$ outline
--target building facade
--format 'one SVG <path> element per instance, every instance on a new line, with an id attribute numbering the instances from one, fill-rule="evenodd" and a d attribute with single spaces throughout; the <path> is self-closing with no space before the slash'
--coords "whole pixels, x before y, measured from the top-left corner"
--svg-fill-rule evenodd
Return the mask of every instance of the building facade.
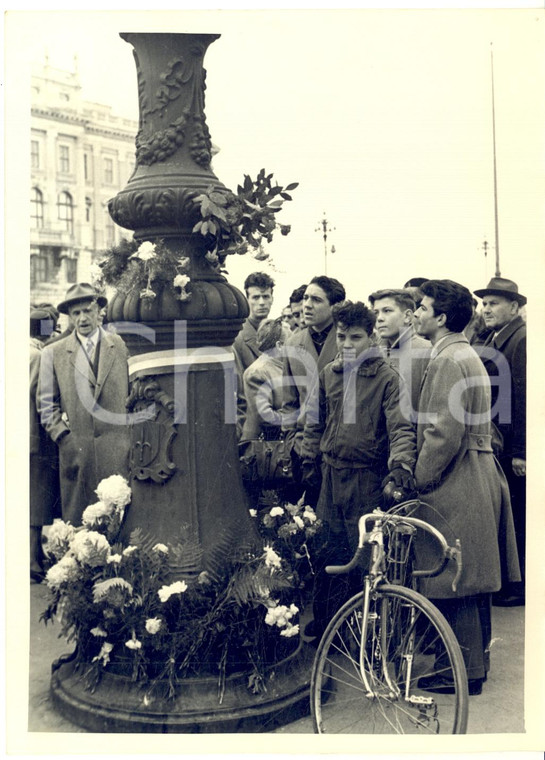
<path id="1" fill-rule="evenodd" d="M 136 121 L 114 115 L 110 106 L 83 100 L 76 60 L 73 72 L 52 68 L 46 61 L 45 65 L 35 69 L 32 75 L 30 157 L 31 163 L 30 204 L 30 281 L 31 303 L 61 301 L 71 282 L 91 280 L 91 265 L 103 250 L 119 242 L 122 237 L 131 238 L 133 233 L 116 225 L 108 214 L 107 201 L 125 186 L 135 167 L 135 152 L 134 141 L 138 125 Z"/>

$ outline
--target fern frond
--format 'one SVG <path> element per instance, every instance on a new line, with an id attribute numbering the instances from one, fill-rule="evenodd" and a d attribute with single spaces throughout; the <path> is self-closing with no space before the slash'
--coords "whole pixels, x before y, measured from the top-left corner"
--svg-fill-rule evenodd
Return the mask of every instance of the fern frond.
<path id="1" fill-rule="evenodd" d="M 133 592 L 133 586 L 126 580 L 120 577 L 114 577 L 95 584 L 93 588 L 93 599 L 94 603 L 99 603 L 105 600 L 110 590 L 117 589 L 127 591 L 130 596 Z"/>

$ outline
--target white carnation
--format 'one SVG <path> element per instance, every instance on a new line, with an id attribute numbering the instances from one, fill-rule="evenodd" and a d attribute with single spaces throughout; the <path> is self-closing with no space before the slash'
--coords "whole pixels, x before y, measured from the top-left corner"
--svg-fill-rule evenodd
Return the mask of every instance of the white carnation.
<path id="1" fill-rule="evenodd" d="M 82 514 L 82 524 L 88 527 L 94 527 L 104 521 L 105 519 L 110 517 L 114 508 L 114 504 L 107 504 L 99 500 L 98 502 L 87 507 Z"/>
<path id="2" fill-rule="evenodd" d="M 177 581 L 172 584 L 163 586 L 158 590 L 158 594 L 162 603 L 166 602 L 169 599 L 171 595 L 184 593 L 188 587 L 186 581 Z"/>
<path id="3" fill-rule="evenodd" d="M 148 618 L 145 623 L 145 627 L 147 632 L 152 635 L 156 634 L 162 626 L 162 620 L 156 617 L 154 618 Z"/>
<path id="4" fill-rule="evenodd" d="M 69 545 L 75 534 L 75 528 L 69 523 L 67 523 L 60 519 L 55 519 L 48 532 L 48 538 L 47 547 L 50 552 L 58 559 L 64 556 L 68 550 Z"/>

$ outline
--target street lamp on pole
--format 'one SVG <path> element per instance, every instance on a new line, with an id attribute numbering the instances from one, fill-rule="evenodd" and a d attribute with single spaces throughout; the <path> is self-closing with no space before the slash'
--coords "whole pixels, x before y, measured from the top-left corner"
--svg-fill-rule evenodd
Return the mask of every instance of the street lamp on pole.
<path id="1" fill-rule="evenodd" d="M 325 210 L 319 227 L 315 228 L 315 231 L 322 231 L 323 238 L 324 244 L 324 272 L 327 277 L 327 257 L 328 253 L 327 242 L 328 233 L 336 229 L 329 227 L 329 221 L 327 220 Z M 334 253 L 335 249 L 333 245 L 331 248 L 331 253 Z"/>

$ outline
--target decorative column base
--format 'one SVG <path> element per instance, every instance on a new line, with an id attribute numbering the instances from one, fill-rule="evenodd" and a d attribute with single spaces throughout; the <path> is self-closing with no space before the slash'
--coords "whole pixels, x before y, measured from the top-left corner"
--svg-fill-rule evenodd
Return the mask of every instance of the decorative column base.
<path id="1" fill-rule="evenodd" d="M 145 703 L 145 688 L 128 677 L 105 672 L 94 693 L 85 689 L 81 673 L 76 672 L 74 662 L 54 663 L 50 691 L 53 704 L 67 719 L 91 732 L 104 733 L 263 733 L 308 715 L 310 675 L 315 649 L 302 641 L 299 648 L 291 655 L 270 668 L 266 675 L 266 692 L 255 695 L 247 688 L 248 674 L 234 674 L 226 679 L 226 686 L 222 702 L 218 700 L 217 678 L 190 678 L 180 681 L 180 695 L 172 700 L 156 700 L 150 704 Z"/>

